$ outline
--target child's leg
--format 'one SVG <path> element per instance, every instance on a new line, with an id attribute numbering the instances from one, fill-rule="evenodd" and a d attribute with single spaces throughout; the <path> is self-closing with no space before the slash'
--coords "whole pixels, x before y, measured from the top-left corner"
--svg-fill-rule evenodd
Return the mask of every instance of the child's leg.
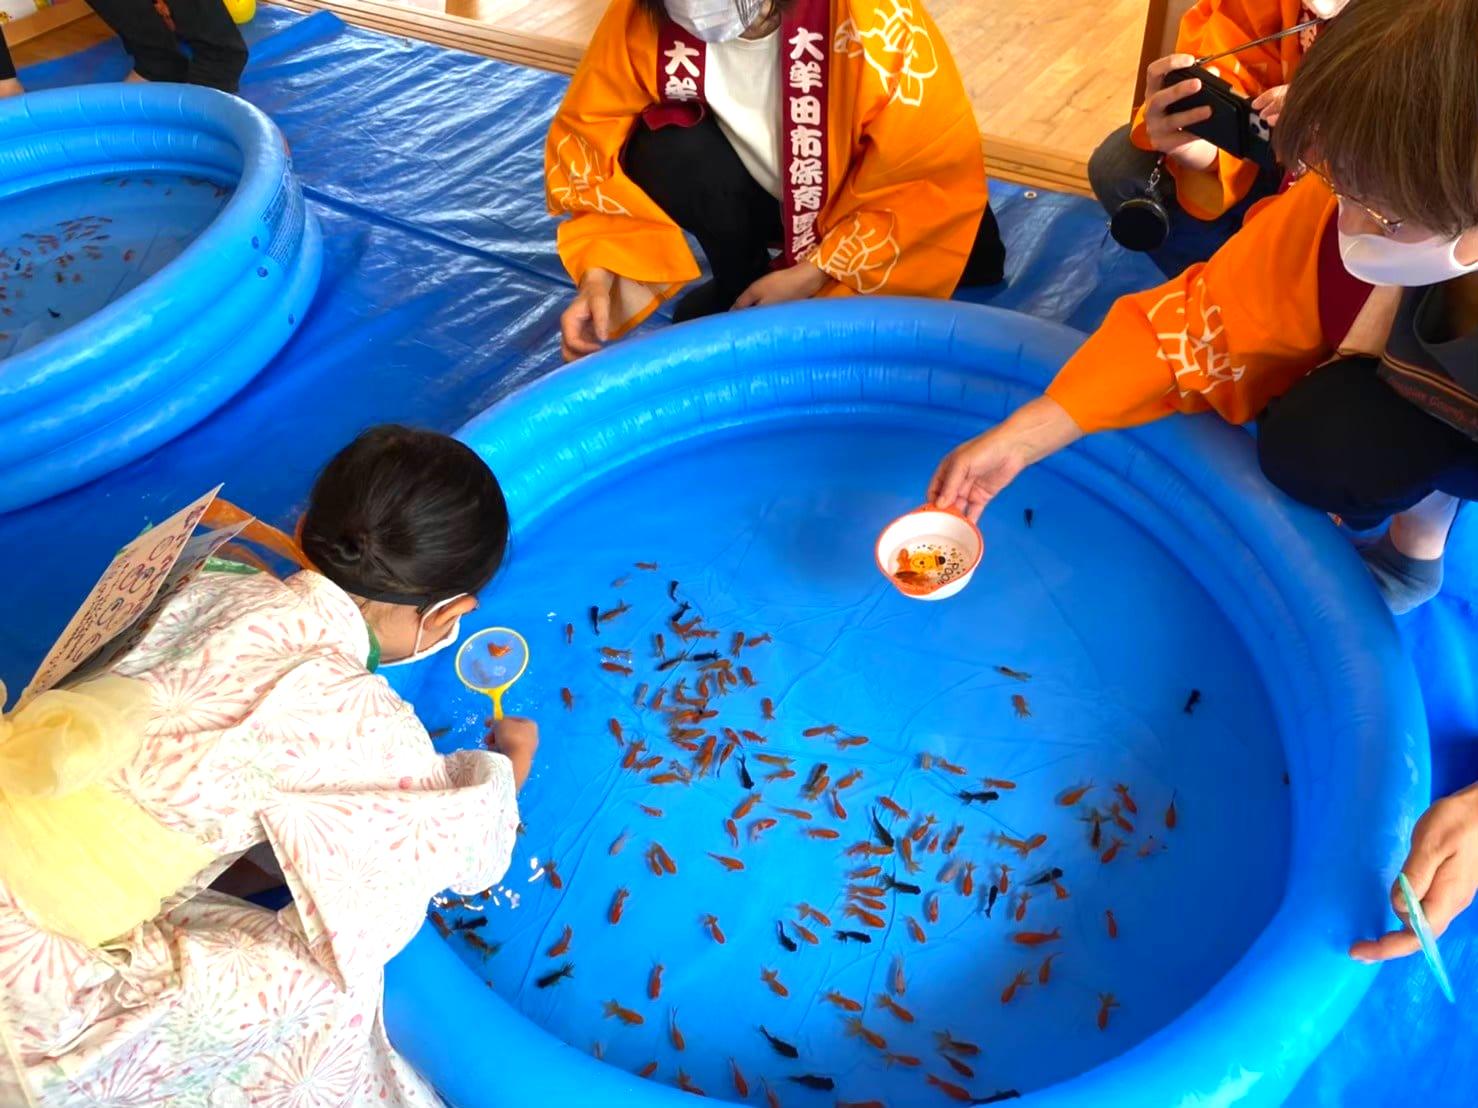
<path id="1" fill-rule="evenodd" d="M 0 99 L 17 95 L 24 91 L 17 77 L 17 72 L 7 44 L 2 33 L 0 33 Z"/>
<path id="2" fill-rule="evenodd" d="M 149 0 L 90 0 L 92 8 L 118 36 L 133 62 L 134 72 L 147 81 L 184 82 L 188 68 L 188 61 L 180 50 L 174 34 Z"/>
<path id="3" fill-rule="evenodd" d="M 240 32 L 221 0 L 168 0 L 178 37 L 190 46 L 192 55 L 185 80 L 190 83 L 214 88 L 233 93 L 238 91 L 241 74 L 248 60 L 248 51 Z"/>

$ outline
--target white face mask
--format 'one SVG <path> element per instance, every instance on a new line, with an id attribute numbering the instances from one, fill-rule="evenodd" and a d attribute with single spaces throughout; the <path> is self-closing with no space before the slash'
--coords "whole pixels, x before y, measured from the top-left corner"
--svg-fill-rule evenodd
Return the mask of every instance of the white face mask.
<path id="1" fill-rule="evenodd" d="M 1304 0 L 1304 6 L 1309 10 L 1311 14 L 1319 18 L 1328 19 L 1338 14 L 1347 4 L 1349 0 Z"/>
<path id="2" fill-rule="evenodd" d="M 379 668 L 384 668 L 408 664 L 422 660 L 451 646 L 457 641 L 460 631 L 460 615 L 456 618 L 448 632 L 443 638 L 422 649 L 421 642 L 425 629 L 425 621 L 439 610 L 469 595 L 464 593 L 446 599 L 437 603 L 422 614 L 411 654 L 404 658 L 391 661 L 381 661 Z"/>
<path id="3" fill-rule="evenodd" d="M 1438 284 L 1478 270 L 1478 261 L 1465 266 L 1456 259 L 1457 239 L 1447 239 L 1437 236 L 1413 242 L 1402 242 L 1381 234 L 1348 234 L 1341 230 L 1338 236 L 1341 257 L 1348 272 L 1359 279 L 1375 285 L 1409 288 Z"/>
<path id="4" fill-rule="evenodd" d="M 763 5 L 759 0 L 665 0 L 665 6 L 670 18 L 689 33 L 706 43 L 720 43 L 738 39 L 757 18 Z"/>

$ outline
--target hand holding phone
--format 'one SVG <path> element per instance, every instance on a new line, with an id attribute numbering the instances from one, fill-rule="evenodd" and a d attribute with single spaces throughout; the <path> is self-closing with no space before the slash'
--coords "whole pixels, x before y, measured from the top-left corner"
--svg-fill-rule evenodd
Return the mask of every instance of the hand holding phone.
<path id="1" fill-rule="evenodd" d="M 1152 148 L 1191 169 L 1206 169 L 1216 161 L 1217 151 L 1214 145 L 1197 136 L 1191 128 L 1210 119 L 1213 110 L 1206 104 L 1185 105 L 1186 100 L 1199 92 L 1202 86 L 1196 77 L 1170 81 L 1167 76 L 1195 64 L 1190 55 L 1177 54 L 1152 62 L 1146 73 L 1146 128 Z"/>

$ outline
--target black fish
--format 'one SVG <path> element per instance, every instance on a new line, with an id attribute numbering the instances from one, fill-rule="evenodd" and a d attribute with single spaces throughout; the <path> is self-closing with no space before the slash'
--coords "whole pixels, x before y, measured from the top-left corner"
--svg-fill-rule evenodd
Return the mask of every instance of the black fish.
<path id="1" fill-rule="evenodd" d="M 1186 701 L 1183 709 L 1186 714 L 1192 714 L 1194 709 L 1201 700 L 1201 693 L 1199 689 L 1192 689 Z"/>
<path id="2" fill-rule="evenodd" d="M 668 591 L 669 598 L 674 602 L 677 602 L 676 591 L 679 585 L 678 581 L 674 579 L 669 582 Z"/>
<path id="3" fill-rule="evenodd" d="M 920 886 L 897 881 L 892 875 L 884 874 L 883 879 L 884 887 L 899 893 L 914 895 L 918 895 L 922 892 Z"/>
<path id="4" fill-rule="evenodd" d="M 60 313 L 48 307 L 47 310 L 51 318 L 56 319 L 62 318 Z"/>
<path id="5" fill-rule="evenodd" d="M 989 918 L 1000 892 L 999 887 L 993 883 L 989 889 L 985 914 Z"/>
<path id="6" fill-rule="evenodd" d="M 474 932 L 468 931 L 463 931 L 462 936 L 472 947 L 482 953 L 484 959 L 493 955 L 501 949 L 501 943 L 490 943 Z"/>
<path id="7" fill-rule="evenodd" d="M 428 737 L 433 740 L 443 737 L 450 732 L 451 727 L 441 727 L 428 732 Z"/>
<path id="8" fill-rule="evenodd" d="M 876 814 L 876 810 L 872 810 L 871 815 L 874 832 L 878 839 L 880 844 L 891 849 L 895 845 L 893 836 L 884 828 Z"/>
<path id="9" fill-rule="evenodd" d="M 752 790 L 754 787 L 754 782 L 748 770 L 745 758 L 741 755 L 737 761 L 738 770 L 741 784 L 746 790 Z"/>
<path id="10" fill-rule="evenodd" d="M 1023 513 L 1026 526 L 1031 528 L 1034 518 L 1034 511 L 1030 508 L 1026 508 Z"/>
<path id="11" fill-rule="evenodd" d="M 676 612 L 670 618 L 669 622 L 673 624 L 679 623 L 687 612 L 691 609 L 691 605 L 687 602 L 683 602 Z"/>
<path id="12" fill-rule="evenodd" d="M 992 790 L 973 791 L 961 790 L 957 795 L 967 804 L 974 802 L 988 802 L 999 799 L 999 792 Z"/>
<path id="13" fill-rule="evenodd" d="M 483 928 L 487 925 L 488 921 L 486 915 L 478 915 L 455 921 L 452 925 L 454 930 L 465 931 Z"/>
<path id="14" fill-rule="evenodd" d="M 696 662 L 709 662 L 714 661 L 720 658 L 719 652 L 715 651 L 710 651 L 692 655 L 689 660 Z"/>
<path id="15" fill-rule="evenodd" d="M 789 1076 L 790 1081 L 815 1090 L 828 1091 L 835 1089 L 835 1081 L 830 1077 L 806 1074 L 807 1075 Z"/>
<path id="16" fill-rule="evenodd" d="M 1047 884 L 1059 880 L 1063 875 L 1063 870 L 1058 867 L 1053 867 L 1040 873 L 1031 879 L 1026 881 L 1025 884 L 1031 886 Z"/>
<path id="17" fill-rule="evenodd" d="M 686 653 L 678 656 L 665 660 L 656 667 L 658 672 L 665 672 L 670 670 L 679 664 L 687 658 Z"/>
<path id="18" fill-rule="evenodd" d="M 589 618 L 594 634 L 600 635 L 600 614 L 598 606 L 591 606 L 589 610 Z"/>
<path id="19" fill-rule="evenodd" d="M 557 983 L 560 979 L 572 977 L 573 973 L 573 962 L 567 962 L 554 971 L 544 975 L 536 980 L 536 986 L 541 989 L 549 987 Z"/>
<path id="20" fill-rule="evenodd" d="M 998 665 L 994 667 L 996 672 L 1008 678 L 1019 681 L 1026 682 L 1031 680 L 1031 674 L 1023 671 L 1016 670 L 1010 667 L 1002 665 Z"/>
<path id="21" fill-rule="evenodd" d="M 759 1029 L 776 1052 L 787 1058 L 795 1059 L 799 1057 L 798 1048 L 772 1035 L 765 1027 L 761 1026 Z"/>
<path id="22" fill-rule="evenodd" d="M 834 932 L 835 938 L 841 942 L 854 941 L 865 943 L 871 943 L 872 937 L 868 934 L 863 932 L 839 930 Z"/>
<path id="23" fill-rule="evenodd" d="M 1020 1098 L 1021 1094 L 1016 1089 L 998 1091 L 985 1097 L 973 1099 L 967 1102 L 971 1105 L 989 1105 L 1012 1099 Z"/>
<path id="24" fill-rule="evenodd" d="M 777 920 L 776 925 L 777 937 L 783 948 L 789 952 L 796 952 L 798 949 L 798 944 L 785 933 L 783 922 Z"/>

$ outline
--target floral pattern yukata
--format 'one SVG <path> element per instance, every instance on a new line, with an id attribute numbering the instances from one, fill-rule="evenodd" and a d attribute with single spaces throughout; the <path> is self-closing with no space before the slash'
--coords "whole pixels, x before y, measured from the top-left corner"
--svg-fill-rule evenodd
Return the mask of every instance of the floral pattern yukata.
<path id="1" fill-rule="evenodd" d="M 311 1108 L 348 1105 L 431 1106 L 441 1102 L 389 1045 L 382 1020 L 383 966 L 423 924 L 428 897 L 447 887 L 468 894 L 496 884 L 508 867 L 518 820 L 511 764 L 504 756 L 476 750 L 439 757 L 411 707 L 364 667 L 370 644 L 364 621 L 348 596 L 322 576 L 304 572 L 282 582 L 263 574 L 203 573 L 170 598 L 143 640 L 110 668 L 148 683 L 155 711 L 138 756 L 107 783 L 165 824 L 200 840 L 217 858 L 153 918 L 97 950 L 35 927 L 0 883 L 0 990 L 34 1095 L 41 1105 L 122 1108 Z M 267 843 L 285 873 L 295 904 L 275 914 L 205 888 L 247 849 Z"/>

